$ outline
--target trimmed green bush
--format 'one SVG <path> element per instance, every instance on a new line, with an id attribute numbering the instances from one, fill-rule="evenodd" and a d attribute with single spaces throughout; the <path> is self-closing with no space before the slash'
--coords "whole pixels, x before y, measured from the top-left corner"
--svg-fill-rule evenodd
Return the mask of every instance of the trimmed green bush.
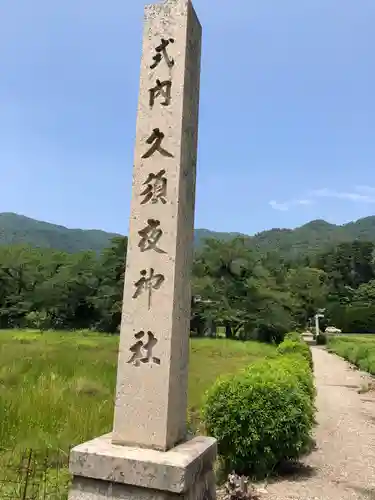
<path id="1" fill-rule="evenodd" d="M 277 350 L 279 354 L 299 354 L 305 358 L 308 362 L 312 369 L 313 364 L 312 359 L 312 355 L 309 346 L 305 342 L 286 339 L 279 345 Z"/>
<path id="2" fill-rule="evenodd" d="M 273 364 L 267 361 L 262 362 L 262 369 L 273 370 L 280 373 L 281 377 L 284 372 L 288 372 L 291 376 L 295 377 L 296 381 L 304 392 L 308 395 L 312 403 L 314 402 L 316 394 L 313 375 L 309 364 L 304 357 L 299 354 L 286 354 L 273 360 Z M 249 369 L 252 370 L 252 365 Z"/>
<path id="3" fill-rule="evenodd" d="M 317 336 L 316 341 L 317 345 L 326 345 L 327 343 L 327 338 L 326 334 L 322 333 L 321 333 Z"/>
<path id="4" fill-rule="evenodd" d="M 272 360 L 264 360 L 250 365 L 247 370 L 249 372 L 255 371 L 259 373 L 272 371 L 279 374 L 281 378 L 285 372 L 294 377 L 301 388 L 308 396 L 313 404 L 315 398 L 316 392 L 314 384 L 313 377 L 309 364 L 305 358 L 299 354 L 285 354 L 287 355 L 282 355 Z"/>
<path id="5" fill-rule="evenodd" d="M 255 363 L 238 375 L 219 379 L 207 394 L 202 413 L 204 423 L 209 434 L 218 440 L 219 452 L 226 469 L 233 469 L 240 474 L 245 473 L 257 479 L 270 475 L 282 460 L 295 459 L 308 450 L 311 444 L 311 434 L 314 421 L 314 407 L 313 402 L 315 391 L 313 385 L 311 372 L 306 357 L 297 353 Z"/>

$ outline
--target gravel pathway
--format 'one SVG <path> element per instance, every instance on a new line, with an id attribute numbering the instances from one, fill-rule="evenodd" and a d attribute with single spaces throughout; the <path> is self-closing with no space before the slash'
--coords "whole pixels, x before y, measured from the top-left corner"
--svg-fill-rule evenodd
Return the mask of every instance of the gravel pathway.
<path id="1" fill-rule="evenodd" d="M 312 347 L 317 391 L 318 425 L 315 432 L 316 448 L 309 456 L 304 459 L 299 472 L 267 485 L 267 492 L 262 499 L 273 500 L 295 499 L 310 500 L 343 500 L 356 499 L 375 500 L 375 391 L 359 394 L 358 390 L 369 378 L 364 374 L 351 368 L 348 363 L 318 347 Z"/>

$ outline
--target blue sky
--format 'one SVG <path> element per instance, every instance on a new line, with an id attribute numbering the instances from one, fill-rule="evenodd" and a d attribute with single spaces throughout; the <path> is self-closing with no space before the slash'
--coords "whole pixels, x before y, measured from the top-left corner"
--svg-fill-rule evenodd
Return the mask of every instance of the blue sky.
<path id="1" fill-rule="evenodd" d="M 375 213 L 375 0 L 331 0 L 247 0 L 217 1 L 195 0 L 194 4 L 204 29 L 196 216 L 196 226 L 223 231 L 238 231 L 249 234 L 274 227 L 295 227 L 313 219 L 322 218 L 339 224 Z M 144 0 L 67 0 L 63 2 L 2 0 L 0 42 L 0 177 L 2 182 L 0 212 L 11 211 L 71 227 L 98 228 L 127 234 L 129 212 Z"/>

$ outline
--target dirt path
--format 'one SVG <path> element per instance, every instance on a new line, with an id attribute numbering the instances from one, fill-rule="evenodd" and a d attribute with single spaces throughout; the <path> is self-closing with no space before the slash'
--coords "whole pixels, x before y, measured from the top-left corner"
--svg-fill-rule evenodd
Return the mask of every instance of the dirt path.
<path id="1" fill-rule="evenodd" d="M 316 450 L 304 460 L 300 471 L 294 475 L 268 485 L 265 499 L 272 500 L 296 499 L 311 500 L 339 500 L 356 499 L 375 500 L 375 391 L 361 394 L 357 392 L 367 378 L 364 374 L 351 368 L 345 361 L 317 347 L 312 347 L 317 390 L 318 424 L 315 434 L 317 445 Z"/>

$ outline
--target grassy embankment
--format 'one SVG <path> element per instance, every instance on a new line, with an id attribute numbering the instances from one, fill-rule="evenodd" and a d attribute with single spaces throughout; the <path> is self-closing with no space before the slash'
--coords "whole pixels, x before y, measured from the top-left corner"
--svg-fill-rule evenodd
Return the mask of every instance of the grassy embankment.
<path id="1" fill-rule="evenodd" d="M 373 375 L 375 375 L 375 335 L 353 335 L 333 337 L 328 340 L 328 350 L 340 356 L 364 371 L 368 372 Z"/>

